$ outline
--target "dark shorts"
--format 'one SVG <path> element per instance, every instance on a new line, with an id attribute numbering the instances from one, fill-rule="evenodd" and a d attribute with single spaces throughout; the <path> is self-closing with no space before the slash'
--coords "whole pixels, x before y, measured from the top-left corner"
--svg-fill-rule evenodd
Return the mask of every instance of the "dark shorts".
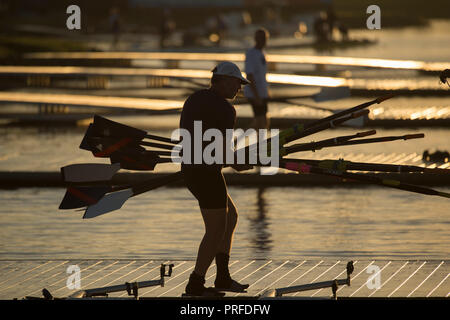
<path id="1" fill-rule="evenodd" d="M 268 100 L 266 99 L 262 99 L 262 104 L 260 105 L 256 105 L 256 103 L 254 99 L 249 98 L 248 100 L 251 105 L 255 117 L 258 116 L 266 116 L 266 115 L 268 111 Z"/>
<path id="2" fill-rule="evenodd" d="M 221 170 L 190 169 L 182 168 L 184 180 L 188 189 L 198 201 L 200 208 L 205 209 L 219 209 L 227 207 L 228 195 L 226 183 Z"/>

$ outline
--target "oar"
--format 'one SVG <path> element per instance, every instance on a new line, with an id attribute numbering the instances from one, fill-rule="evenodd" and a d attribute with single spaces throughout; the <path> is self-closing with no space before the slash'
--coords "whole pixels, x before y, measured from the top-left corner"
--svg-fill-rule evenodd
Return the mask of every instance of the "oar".
<path id="1" fill-rule="evenodd" d="M 339 112 L 324 118 L 306 123 L 307 124 L 297 124 L 290 128 L 281 131 L 279 135 L 280 139 L 283 143 L 287 143 L 308 135 L 310 134 L 305 134 L 304 130 L 310 129 L 314 127 L 320 126 L 327 123 L 331 123 L 331 126 L 323 127 L 324 129 L 332 127 L 333 125 L 331 121 L 341 118 L 350 114 L 354 114 L 358 111 L 362 110 L 376 103 L 378 104 L 384 101 L 393 97 L 395 95 L 387 95 L 361 104 L 356 106 Z M 313 131 L 315 133 L 319 131 Z"/>
<path id="2" fill-rule="evenodd" d="M 101 199 L 108 193 L 113 193 L 132 188 L 134 187 L 138 190 L 142 190 L 147 187 L 147 191 L 152 190 L 182 178 L 180 170 L 179 172 L 161 177 L 151 178 L 134 185 L 128 185 L 114 186 L 106 181 L 103 185 L 85 186 L 79 186 L 75 185 L 67 187 L 67 189 L 63 199 L 60 204 L 59 209 L 70 209 L 81 208 L 96 204 Z"/>
<path id="3" fill-rule="evenodd" d="M 301 151 L 318 150 L 325 147 L 330 147 L 343 146 L 374 143 L 394 141 L 397 140 L 408 140 L 420 138 L 424 138 L 424 134 L 408 134 L 410 135 L 396 136 L 391 136 L 375 138 L 367 139 L 349 140 L 336 142 L 331 139 L 324 140 L 316 143 L 295 144 L 291 146 L 285 148 L 285 154 L 297 152 Z"/>
<path id="4" fill-rule="evenodd" d="M 325 169 L 316 167 L 305 163 L 301 163 L 286 161 L 282 161 L 280 164 L 283 168 L 301 173 L 312 173 L 326 175 L 348 179 L 352 180 L 368 182 L 369 183 L 388 187 L 402 190 L 407 191 L 429 195 L 439 196 L 443 197 L 450 198 L 450 193 L 442 192 L 429 188 L 422 187 L 401 182 L 397 180 L 389 179 L 383 179 L 376 177 L 372 176 L 333 170 Z"/>
<path id="5" fill-rule="evenodd" d="M 349 141 L 347 141 L 335 146 L 343 146 L 352 145 L 365 144 L 383 142 L 388 142 L 398 140 L 410 140 L 415 139 L 424 138 L 424 134 L 420 133 L 418 134 L 411 134 L 400 136 L 391 136 L 375 138 L 367 139 L 361 139 Z M 334 145 L 329 145 L 332 146 Z"/>
<path id="6" fill-rule="evenodd" d="M 92 205 L 88 206 L 83 217 L 83 219 L 93 218 L 106 213 L 120 209 L 126 201 L 130 198 L 165 185 L 178 180 L 182 178 L 182 171 L 177 172 L 166 176 L 158 180 L 154 179 L 151 183 L 147 182 L 141 183 L 137 185 L 129 187 L 129 188 L 105 194 L 98 202 Z"/>
<path id="7" fill-rule="evenodd" d="M 337 124 L 341 121 L 343 122 L 351 118 L 353 118 L 359 113 L 354 113 L 374 103 L 379 103 L 390 97 L 386 97 L 373 100 L 373 101 L 345 110 L 338 114 L 333 115 L 324 119 L 318 120 L 311 123 L 307 128 L 310 128 L 309 134 L 320 131 L 319 129 L 314 129 L 314 126 L 317 126 L 321 124 L 329 124 L 320 130 L 324 130 Z M 91 216 L 91 214 L 87 214 L 89 209 L 90 208 L 92 216 L 96 216 L 96 211 L 100 214 L 115 210 L 121 207 L 128 198 L 136 194 L 133 191 L 133 187 L 119 191 L 114 197 L 115 192 L 111 192 L 111 204 L 107 205 L 109 201 L 104 197 L 102 203 L 97 203 L 89 207 L 85 214 L 87 218 Z M 285 138 L 291 139 L 300 133 L 298 126 L 293 126 L 295 127 L 283 131 Z M 354 112 L 345 119 L 338 119 L 338 121 L 329 121 L 340 117 L 340 116 L 348 114 Z M 142 187 L 144 191 L 143 192 L 153 189 L 144 183 Z M 168 182 L 161 182 L 162 186 Z M 302 133 L 306 136 L 305 132 Z"/>
<path id="8" fill-rule="evenodd" d="M 102 185 L 98 186 L 71 186 L 67 187 L 66 192 L 59 206 L 59 209 L 73 209 L 86 207 L 92 205 L 96 203 L 106 194 L 113 191 L 122 190 L 109 185 Z"/>
<path id="9" fill-rule="evenodd" d="M 139 144 L 147 146 L 151 146 L 159 148 L 171 150 L 176 144 L 173 142 L 169 144 L 165 144 L 150 142 L 145 142 L 141 140 L 140 136 L 132 135 L 125 135 L 128 133 L 124 131 L 124 135 L 119 135 L 120 132 L 114 130 L 114 135 L 112 135 L 110 130 L 106 129 L 101 131 L 96 129 L 95 125 L 92 122 L 87 129 L 80 145 L 80 149 L 83 149 L 91 151 L 92 147 L 93 140 L 104 139 L 104 141 L 110 141 L 110 145 L 113 141 L 120 146 L 123 146 L 129 144 Z M 104 118 L 104 120 L 111 121 Z M 138 130 L 138 129 L 132 128 Z M 160 138 L 163 139 L 163 137 Z"/>
<path id="10" fill-rule="evenodd" d="M 313 105 L 303 102 L 294 101 L 289 99 L 284 99 L 286 100 L 281 100 L 280 102 L 294 106 L 299 107 L 304 107 L 315 110 L 323 111 L 331 113 L 335 113 L 340 112 L 343 110 L 341 109 L 334 109 Z M 355 127 L 363 127 L 368 117 L 366 115 L 366 117 L 358 119 L 359 120 L 349 121 L 347 125 Z"/>
<path id="11" fill-rule="evenodd" d="M 107 181 L 111 180 L 115 173 L 121 169 L 120 163 L 109 164 L 91 163 L 85 164 L 74 164 L 66 166 L 61 168 L 61 173 L 63 181 L 67 183 L 82 183 L 94 181 Z"/>
<path id="12" fill-rule="evenodd" d="M 171 163 L 175 161 L 173 160 L 179 158 L 163 158 L 159 157 L 159 156 L 155 158 L 153 154 L 146 154 L 144 153 L 140 155 L 129 155 L 124 153 L 116 152 L 110 156 L 111 163 L 114 164 L 119 163 L 122 169 L 144 171 L 150 171 L 154 170 L 155 166 L 158 164 L 167 163 Z"/>
<path id="13" fill-rule="evenodd" d="M 132 138 L 135 140 L 142 140 L 146 138 L 152 140 L 160 141 L 174 145 L 179 143 L 179 141 L 173 141 L 169 138 L 155 135 L 149 134 L 145 131 L 110 120 L 105 118 L 98 115 L 94 115 L 94 121 L 92 125 L 92 136 L 114 137 L 118 137 L 122 138 L 125 137 Z"/>
<path id="14" fill-rule="evenodd" d="M 408 165 L 388 164 L 356 162 L 346 161 L 343 159 L 335 160 L 327 159 L 321 160 L 305 159 L 283 158 L 284 161 L 289 162 L 304 163 L 324 169 L 342 171 L 352 170 L 363 171 L 391 172 L 402 173 L 421 172 L 425 173 L 440 174 L 450 174 L 450 169 L 428 168 L 416 166 Z"/>
<path id="15" fill-rule="evenodd" d="M 302 151 L 314 151 L 322 149 L 323 147 L 336 146 L 355 138 L 363 137 L 376 134 L 376 130 L 367 131 L 358 133 L 352 135 L 342 136 L 323 140 L 316 142 L 306 143 L 300 144 L 296 144 L 292 146 L 284 147 L 280 149 L 280 155 L 283 156 L 292 153 Z"/>
<path id="16" fill-rule="evenodd" d="M 148 150 L 142 147 L 141 143 L 136 141 L 131 138 L 118 138 L 96 137 L 90 137 L 84 139 L 82 145 L 80 145 L 80 148 L 91 151 L 95 157 L 110 157 L 110 155 L 116 152 L 120 152 L 124 153 L 131 152 L 146 152 L 151 153 L 158 156 L 162 155 L 165 156 L 172 156 L 172 151 L 154 150 Z M 172 150 L 173 148 L 175 152 L 179 152 L 179 148 L 170 147 L 167 149 Z"/>
<path id="17" fill-rule="evenodd" d="M 323 123 L 319 123 L 318 125 L 314 126 L 304 129 L 299 129 L 295 135 L 299 138 L 305 137 L 325 130 L 327 129 L 336 127 L 349 120 L 358 118 L 365 115 L 370 112 L 367 110 L 360 110 L 349 115 Z M 257 152 L 259 147 L 258 143 L 256 143 L 251 145 L 244 148 L 239 149 L 235 152 L 236 158 L 240 152 L 245 152 L 246 157 L 249 156 L 250 152 Z M 286 142 L 286 137 L 291 137 L 293 134 L 286 134 L 285 131 L 281 131 L 278 136 L 279 142 L 280 153 L 283 154 L 282 148 Z M 268 153 L 270 152 L 271 146 L 270 140 L 273 139 L 272 137 L 266 140 Z"/>

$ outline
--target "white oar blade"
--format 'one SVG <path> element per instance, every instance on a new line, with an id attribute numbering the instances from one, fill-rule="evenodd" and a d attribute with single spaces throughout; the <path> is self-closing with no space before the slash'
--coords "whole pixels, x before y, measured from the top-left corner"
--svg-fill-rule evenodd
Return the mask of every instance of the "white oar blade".
<path id="1" fill-rule="evenodd" d="M 75 183 L 80 182 L 106 181 L 110 180 L 115 173 L 120 169 L 120 163 L 110 164 L 89 163 L 87 164 L 75 164 L 66 166 L 61 168 L 62 175 L 65 182 L 71 182 Z"/>
<path id="2" fill-rule="evenodd" d="M 320 92 L 314 96 L 314 101 L 319 102 L 334 100 L 342 99 L 345 98 L 350 97 L 350 89 L 347 85 L 343 87 L 322 87 Z"/>
<path id="3" fill-rule="evenodd" d="M 95 204 L 87 207 L 83 219 L 95 218 L 100 215 L 120 209 L 123 205 L 133 194 L 132 189 L 131 188 L 127 189 L 114 192 L 107 194 L 102 198 Z"/>

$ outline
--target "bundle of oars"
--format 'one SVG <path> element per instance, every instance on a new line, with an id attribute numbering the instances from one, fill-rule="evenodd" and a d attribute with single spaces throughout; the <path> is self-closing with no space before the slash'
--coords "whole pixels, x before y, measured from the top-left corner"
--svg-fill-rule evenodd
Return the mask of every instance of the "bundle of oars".
<path id="1" fill-rule="evenodd" d="M 173 162 L 173 155 L 178 156 L 180 149 L 178 142 L 168 138 L 149 134 L 145 131 L 112 121 L 99 116 L 95 116 L 82 141 L 80 148 L 91 151 L 95 157 L 109 158 L 112 164 L 75 164 L 61 168 L 63 180 L 67 185 L 67 190 L 59 208 L 64 209 L 86 208 L 83 218 L 92 218 L 119 209 L 129 198 L 182 179 L 182 172 L 180 171 L 134 184 L 124 185 L 112 185 L 111 179 L 119 169 L 138 170 L 153 170 L 157 164 Z M 383 102 L 392 96 L 379 98 L 333 114 L 327 117 L 309 123 L 296 125 L 280 132 L 278 136 L 280 148 L 280 168 L 301 173 L 310 173 L 337 177 L 349 180 L 354 180 L 423 194 L 440 196 L 449 198 L 450 194 L 423 187 L 349 171 L 400 172 L 428 172 L 448 174 L 450 170 L 442 169 L 429 169 L 417 166 L 352 162 L 342 160 L 317 160 L 290 158 L 284 157 L 289 154 L 305 151 L 312 151 L 331 147 L 415 139 L 424 137 L 422 133 L 408 135 L 358 139 L 375 134 L 375 129 L 346 136 L 342 136 L 315 142 L 286 145 L 296 140 L 340 125 L 352 119 L 367 115 L 369 111 L 365 109 L 374 104 Z M 248 145 L 245 150 L 248 154 L 253 147 Z M 271 137 L 266 142 L 269 147 Z"/>

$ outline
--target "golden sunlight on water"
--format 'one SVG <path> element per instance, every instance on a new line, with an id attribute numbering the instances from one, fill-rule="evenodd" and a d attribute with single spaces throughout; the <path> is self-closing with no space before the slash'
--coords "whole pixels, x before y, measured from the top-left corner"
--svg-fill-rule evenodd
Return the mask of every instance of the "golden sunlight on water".
<path id="1" fill-rule="evenodd" d="M 231 187 L 229 191 L 239 210 L 239 219 L 232 252 L 233 258 L 302 259 L 306 257 L 369 257 L 446 259 L 449 254 L 450 232 L 447 199 L 414 194 L 396 190 L 377 188 L 332 188 L 320 187 L 306 188 L 276 187 L 264 189 Z M 183 259 L 194 258 L 203 233 L 203 226 L 196 202 L 186 188 L 162 188 L 129 200 L 122 209 L 91 220 L 81 220 L 82 212 L 72 211 L 61 211 L 57 208 L 64 191 L 60 189 L 24 189 L 9 191 L 5 190 L 0 193 L 0 202 L 8 201 L 8 207 L 0 207 L 0 219 L 2 227 L 0 257 L 5 258 L 114 258 L 140 258 Z M 448 192 L 450 188 L 439 188 Z"/>

